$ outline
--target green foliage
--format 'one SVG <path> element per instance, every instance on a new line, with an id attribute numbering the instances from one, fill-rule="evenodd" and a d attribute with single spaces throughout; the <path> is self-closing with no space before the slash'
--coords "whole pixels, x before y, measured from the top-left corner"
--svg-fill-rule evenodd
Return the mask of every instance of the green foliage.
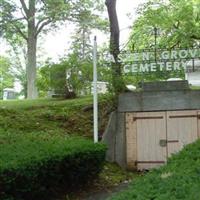
<path id="1" fill-rule="evenodd" d="M 69 14 L 70 10 L 70 6 L 69 2 L 65 2 L 62 0 L 57 0 L 56 2 L 51 0 L 40 1 L 36 0 L 32 1 L 20 1 L 19 3 L 9 0 L 0 0 L 0 8 L 1 12 L 0 19 L 0 24 L 3 29 L 2 36 L 6 38 L 8 42 L 12 45 L 14 45 L 20 41 L 28 36 L 28 29 L 27 24 L 28 20 L 27 17 L 30 17 L 28 12 L 34 11 L 36 24 L 34 28 L 35 28 L 36 32 L 35 34 L 39 34 L 40 31 L 47 32 L 51 28 L 55 28 L 55 27 L 59 21 L 66 20 Z M 35 10 L 33 9 L 35 6 Z M 23 13 L 21 12 L 23 9 Z"/>
<path id="2" fill-rule="evenodd" d="M 2 93 L 4 88 L 11 88 L 9 87 L 13 88 L 14 84 L 14 79 L 13 75 L 11 71 L 11 64 L 9 59 L 5 57 L 1 56 L 0 57 L 0 100 L 2 97 Z"/>
<path id="3" fill-rule="evenodd" d="M 158 169 L 153 170 L 145 176 L 133 182 L 128 190 L 118 194 L 114 197 L 110 199 L 115 200 L 125 200 L 123 199 L 132 200 L 148 200 L 152 199 L 157 200 L 168 200 L 166 199 L 175 200 L 179 199 L 184 200 L 193 200 L 200 199 L 200 190 L 199 192 L 200 184 L 200 168 L 199 170 L 200 162 L 200 140 L 195 143 L 187 146 L 179 153 L 174 155 L 168 160 L 168 164 Z"/>
<path id="4" fill-rule="evenodd" d="M 153 52 L 155 48 L 160 49 L 168 49 L 170 50 L 174 48 L 188 48 L 195 47 L 199 46 L 200 36 L 199 37 L 200 27 L 200 8 L 199 10 L 200 0 L 173 0 L 167 1 L 149 0 L 147 3 L 143 4 L 139 7 L 137 11 L 139 16 L 137 20 L 134 22 L 128 48 L 131 52 L 136 50 L 151 49 Z M 164 80 L 173 77 L 178 77 L 184 79 L 184 70 L 180 71 L 160 72 L 137 74 L 131 79 L 131 77 L 127 78 L 131 81 L 136 84 L 141 81 Z M 156 44 L 155 41 L 155 35 L 156 37 Z"/>
<path id="5" fill-rule="evenodd" d="M 170 49 L 176 47 L 180 47 L 184 48 L 193 46 L 198 45 L 200 39 L 199 35 L 200 27 L 199 19 L 200 15 L 200 12 L 198 8 L 200 4 L 199 0 L 194 1 L 192 0 L 182 0 L 178 1 L 174 0 L 167 1 L 162 1 L 152 0 L 154 1 L 149 1 L 141 6 L 138 10 L 139 18 L 134 22 L 131 37 L 130 49 L 134 50 L 143 49 L 148 49 L 154 46 L 154 28 L 156 27 L 158 31 L 157 48 L 166 48 Z"/>
<path id="6" fill-rule="evenodd" d="M 0 139 L 1 143 L 0 160 L 0 193 L 1 199 L 7 199 L 8 197 L 12 197 L 16 200 L 21 199 L 36 199 L 41 198 L 45 199 L 45 196 L 50 196 L 49 191 L 51 187 L 60 186 L 64 184 L 68 188 L 78 187 L 83 184 L 96 177 L 101 170 L 105 155 L 106 147 L 102 144 L 94 144 L 90 141 L 79 138 L 73 138 L 57 136 L 53 136 L 49 137 L 49 135 L 33 133 L 34 134 L 22 135 L 16 135 L 12 134 L 12 136 L 1 135 Z"/>
<path id="7" fill-rule="evenodd" d="M 54 90 L 56 94 L 60 94 L 67 95 L 68 92 L 73 91 L 76 95 L 85 94 L 90 94 L 91 89 L 92 77 L 93 72 L 92 69 L 92 60 L 88 59 L 80 60 L 78 54 L 72 53 L 74 54 L 69 55 L 68 58 L 63 60 L 56 64 L 48 64 L 39 70 L 38 87 L 41 93 L 41 91 L 43 91 Z"/>

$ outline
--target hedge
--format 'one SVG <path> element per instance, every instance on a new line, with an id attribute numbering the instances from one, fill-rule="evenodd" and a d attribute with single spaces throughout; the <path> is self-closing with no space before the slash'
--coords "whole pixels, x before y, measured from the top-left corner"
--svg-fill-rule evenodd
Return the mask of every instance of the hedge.
<path id="1" fill-rule="evenodd" d="M 168 160 L 168 164 L 158 169 L 153 170 L 146 175 L 137 179 L 137 180 L 133 182 L 128 189 L 110 198 L 110 200 L 171 200 L 195 200 L 200 199 L 200 140 L 195 143 L 187 146 L 179 153 L 174 155 Z"/>
<path id="2" fill-rule="evenodd" d="M 33 134 L 25 136 L 0 136 L 0 200 L 12 199 L 15 200 L 27 199 L 31 200 L 32 199 L 45 199 L 46 194 L 48 194 L 50 188 L 64 185 L 68 188 L 78 187 L 78 186 L 87 182 L 96 177 L 102 167 L 105 156 L 106 147 L 102 144 L 94 144 L 90 141 L 76 137 L 77 138 L 72 138 L 57 136 L 49 137 L 49 135 Z"/>

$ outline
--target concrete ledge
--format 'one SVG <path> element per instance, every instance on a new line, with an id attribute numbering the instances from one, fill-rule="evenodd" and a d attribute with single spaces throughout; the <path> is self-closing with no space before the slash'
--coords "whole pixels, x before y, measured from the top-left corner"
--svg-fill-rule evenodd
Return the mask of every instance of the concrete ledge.
<path id="1" fill-rule="evenodd" d="M 180 81 L 164 81 L 154 82 L 150 82 L 142 83 L 141 85 L 141 89 L 144 91 L 166 91 L 177 90 L 175 91 L 180 90 L 190 90 L 188 83 L 188 81 L 187 80 L 184 80 Z"/>
<path id="2" fill-rule="evenodd" d="M 131 112 L 150 111 L 160 111 L 181 110 L 187 110 L 200 109 L 200 90 L 183 90 L 177 91 L 173 90 L 175 91 L 154 91 L 132 92 L 124 93 L 119 96 L 118 107 L 118 112 Z"/>

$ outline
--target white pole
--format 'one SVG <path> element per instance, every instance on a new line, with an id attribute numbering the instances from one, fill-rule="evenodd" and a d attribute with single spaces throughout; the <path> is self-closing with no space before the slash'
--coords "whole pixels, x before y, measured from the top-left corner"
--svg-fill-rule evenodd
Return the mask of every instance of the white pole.
<path id="1" fill-rule="evenodd" d="M 98 141 L 98 99 L 97 82 L 97 46 L 96 35 L 94 38 L 93 55 L 93 113 L 94 129 L 94 143 L 97 143 Z"/>

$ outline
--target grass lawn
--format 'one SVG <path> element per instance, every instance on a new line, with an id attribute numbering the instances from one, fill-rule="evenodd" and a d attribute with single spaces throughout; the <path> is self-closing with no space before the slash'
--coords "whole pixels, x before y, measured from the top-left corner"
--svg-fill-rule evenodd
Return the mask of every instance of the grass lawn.
<path id="1" fill-rule="evenodd" d="M 191 86 L 190 88 L 193 90 L 200 90 L 200 86 Z"/>

